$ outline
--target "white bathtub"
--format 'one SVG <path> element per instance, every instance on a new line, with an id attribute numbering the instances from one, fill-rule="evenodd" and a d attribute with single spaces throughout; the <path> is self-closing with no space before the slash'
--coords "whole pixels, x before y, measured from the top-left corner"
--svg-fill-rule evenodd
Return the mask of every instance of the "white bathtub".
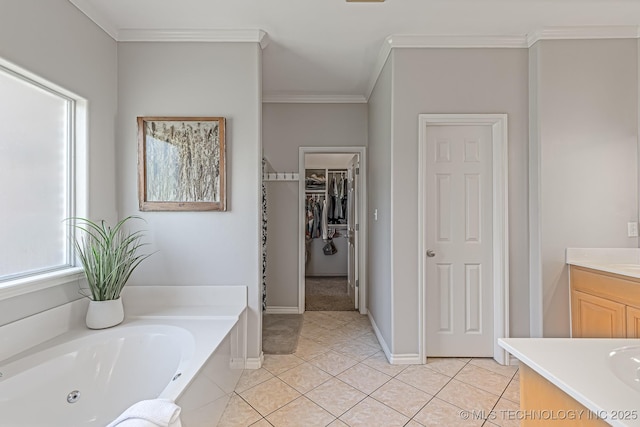
<path id="1" fill-rule="evenodd" d="M 127 317 L 124 323 L 114 328 L 94 332 L 83 327 L 75 327 L 55 337 L 0 362 L 0 426 L 52 427 L 57 426 L 105 426 L 132 404 L 141 400 L 157 398 L 170 399 L 182 407 L 181 417 L 184 427 L 211 426 L 217 422 L 242 371 L 244 360 L 237 352 L 242 349 L 240 316 L 227 313 L 221 316 L 203 315 L 203 308 L 174 308 L 168 314 L 147 312 L 143 315 Z"/>

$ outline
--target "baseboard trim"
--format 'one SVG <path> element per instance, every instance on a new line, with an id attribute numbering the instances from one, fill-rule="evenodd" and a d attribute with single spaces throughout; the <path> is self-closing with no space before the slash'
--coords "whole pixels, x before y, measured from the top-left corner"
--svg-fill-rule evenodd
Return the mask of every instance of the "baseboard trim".
<path id="1" fill-rule="evenodd" d="M 372 316 L 370 311 L 368 311 L 367 314 L 375 334 L 387 359 L 391 364 L 392 355 L 388 346 L 375 322 L 374 318 Z"/>
<path id="2" fill-rule="evenodd" d="M 368 316 L 372 326 L 375 334 L 389 363 L 393 365 L 423 364 L 426 362 L 421 359 L 420 354 L 393 354 L 390 350 L 388 346 L 374 320 L 369 311 Z"/>
<path id="3" fill-rule="evenodd" d="M 261 351 L 260 357 L 256 358 L 247 358 L 245 362 L 245 369 L 260 369 L 263 364 L 264 360 L 264 355 Z"/>
<path id="4" fill-rule="evenodd" d="M 246 367 L 246 363 L 245 359 L 239 358 L 232 358 L 230 362 L 230 365 L 231 369 L 243 369 Z"/>
<path id="5" fill-rule="evenodd" d="M 390 360 L 390 364 L 395 365 L 413 365 L 424 364 L 421 359 L 419 354 L 392 354 Z"/>
<path id="6" fill-rule="evenodd" d="M 265 309 L 265 314 L 299 314 L 298 307 L 293 307 L 271 306 L 267 306 L 266 311 Z"/>

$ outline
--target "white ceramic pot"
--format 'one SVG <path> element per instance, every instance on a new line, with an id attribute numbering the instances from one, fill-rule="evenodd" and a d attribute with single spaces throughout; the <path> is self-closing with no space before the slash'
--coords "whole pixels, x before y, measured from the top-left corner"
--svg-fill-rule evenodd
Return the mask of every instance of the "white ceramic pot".
<path id="1" fill-rule="evenodd" d="M 91 300 L 87 311 L 86 322 L 87 327 L 91 329 L 102 329 L 111 327 L 120 324 L 124 319 L 124 313 L 122 299 L 119 298 L 115 300 L 97 301 Z"/>

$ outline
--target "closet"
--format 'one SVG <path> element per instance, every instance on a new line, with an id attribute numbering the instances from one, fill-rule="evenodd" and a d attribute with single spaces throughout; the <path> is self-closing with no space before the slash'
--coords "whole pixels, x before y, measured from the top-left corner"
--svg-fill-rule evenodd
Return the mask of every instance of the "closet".
<path id="1" fill-rule="evenodd" d="M 304 276 L 348 276 L 348 243 L 347 239 L 348 195 L 348 169 L 313 168 L 305 170 L 305 216 L 306 220 L 305 235 L 305 260 L 306 266 Z"/>
<path id="2" fill-rule="evenodd" d="M 305 153 L 304 158 L 304 166 L 301 170 L 301 190 L 303 190 L 302 223 L 304 239 L 302 250 L 305 309 L 313 311 L 320 310 L 342 311 L 355 310 L 358 306 L 358 274 L 357 213 L 356 206 L 358 199 L 356 189 L 359 154 L 352 152 L 340 153 Z"/>

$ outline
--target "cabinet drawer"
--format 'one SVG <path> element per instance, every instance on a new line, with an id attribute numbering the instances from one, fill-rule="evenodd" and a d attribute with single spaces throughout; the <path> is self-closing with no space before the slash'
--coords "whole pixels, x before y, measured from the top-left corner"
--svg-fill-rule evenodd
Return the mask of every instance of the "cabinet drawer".
<path id="1" fill-rule="evenodd" d="M 605 272 L 592 270 L 583 267 L 571 266 L 570 271 L 570 275 L 571 289 L 597 296 L 628 305 L 640 307 L 640 280 Z"/>

